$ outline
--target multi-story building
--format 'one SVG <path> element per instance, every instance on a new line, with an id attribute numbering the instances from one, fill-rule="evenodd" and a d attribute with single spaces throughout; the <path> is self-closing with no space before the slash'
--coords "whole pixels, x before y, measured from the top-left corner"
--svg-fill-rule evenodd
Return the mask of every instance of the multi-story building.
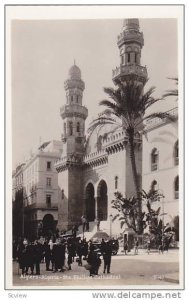
<path id="1" fill-rule="evenodd" d="M 12 204 L 13 214 L 12 213 L 13 220 L 12 218 L 13 224 L 13 237 L 17 237 L 22 235 L 23 233 L 23 226 L 24 228 L 23 219 L 23 170 L 25 165 L 24 163 L 19 165 L 18 165 L 15 171 L 13 172 L 12 177 Z"/>
<path id="2" fill-rule="evenodd" d="M 57 173 L 54 167 L 55 161 L 60 158 L 61 153 L 62 149 L 62 142 L 58 141 L 53 141 L 44 143 L 40 146 L 38 150 L 26 163 L 23 169 L 24 202 L 24 217 L 25 215 L 24 229 L 25 235 L 32 236 L 43 234 L 47 234 L 55 230 L 58 218 L 58 203 L 59 193 L 58 184 Z"/>

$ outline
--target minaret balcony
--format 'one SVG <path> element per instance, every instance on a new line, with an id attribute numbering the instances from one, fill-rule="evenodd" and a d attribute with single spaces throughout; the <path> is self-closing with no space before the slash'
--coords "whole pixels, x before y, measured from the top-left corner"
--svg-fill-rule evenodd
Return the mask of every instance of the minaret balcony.
<path id="1" fill-rule="evenodd" d="M 135 30 L 130 30 L 128 31 L 124 31 L 119 34 L 117 40 L 118 38 L 117 45 L 118 43 L 118 47 L 121 47 L 123 44 L 128 43 L 126 44 L 130 43 L 134 43 L 132 42 L 138 43 L 141 47 L 145 44 L 144 43 L 143 33 Z"/>
<path id="2" fill-rule="evenodd" d="M 65 105 L 60 108 L 60 114 L 63 119 L 65 119 L 67 117 L 80 117 L 84 119 L 85 120 L 87 118 L 88 114 L 88 109 L 84 106 L 82 106 L 77 104 L 74 104 L 70 105 Z"/>
<path id="3" fill-rule="evenodd" d="M 112 77 L 115 84 L 121 80 L 122 81 L 126 79 L 127 80 L 128 78 L 128 80 L 133 78 L 144 83 L 147 80 L 148 76 L 146 67 L 141 66 L 137 64 L 133 64 L 127 63 L 129 64 L 118 66 L 120 67 L 116 67 L 116 69 L 112 70 Z"/>

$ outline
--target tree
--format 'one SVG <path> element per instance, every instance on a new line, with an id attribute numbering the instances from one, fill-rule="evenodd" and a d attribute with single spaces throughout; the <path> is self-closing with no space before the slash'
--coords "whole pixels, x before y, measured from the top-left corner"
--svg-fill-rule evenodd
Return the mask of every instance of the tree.
<path id="1" fill-rule="evenodd" d="M 109 100 L 102 100 L 99 104 L 108 107 L 97 119 L 92 122 L 89 128 L 89 134 L 98 126 L 102 126 L 106 124 L 118 124 L 122 126 L 128 138 L 129 152 L 132 169 L 132 172 L 135 189 L 136 197 L 137 221 L 137 233 L 142 235 L 143 229 L 142 221 L 143 219 L 142 206 L 141 193 L 141 189 L 138 176 L 136 163 L 135 156 L 135 152 L 134 141 L 135 133 L 142 130 L 144 125 L 143 125 L 145 121 L 155 118 L 166 118 L 167 114 L 159 112 L 146 115 L 147 109 L 157 102 L 163 99 L 161 98 L 154 98 L 152 95 L 155 90 L 155 87 L 151 87 L 148 91 L 144 93 L 143 86 L 142 84 L 136 81 L 131 80 L 123 83 L 121 82 L 118 83 L 118 88 L 115 89 L 111 88 L 104 88 L 105 93 L 109 96 Z"/>
<path id="2" fill-rule="evenodd" d="M 176 96 L 178 99 L 178 88 L 170 90 L 168 90 L 163 94 L 163 98 L 164 97 Z M 178 78 L 167 78 L 172 80 L 176 82 L 175 83 L 178 87 Z"/>
<path id="3" fill-rule="evenodd" d="M 133 228 L 134 232 L 138 233 L 138 204 L 137 197 L 133 196 L 134 197 L 125 197 L 119 192 L 114 192 L 115 198 L 112 202 L 112 208 L 116 209 L 118 213 L 113 217 L 113 221 L 117 219 L 120 221 L 121 229 L 126 224 L 129 228 Z M 160 212 L 160 207 L 157 209 L 152 209 L 152 203 L 158 201 L 162 195 L 157 191 L 151 190 L 147 193 L 143 190 L 141 193 L 141 198 L 146 208 L 142 213 L 141 216 L 142 228 L 142 232 L 149 224 L 149 233 L 157 236 L 161 235 L 162 227 L 162 221 L 158 219 Z"/>

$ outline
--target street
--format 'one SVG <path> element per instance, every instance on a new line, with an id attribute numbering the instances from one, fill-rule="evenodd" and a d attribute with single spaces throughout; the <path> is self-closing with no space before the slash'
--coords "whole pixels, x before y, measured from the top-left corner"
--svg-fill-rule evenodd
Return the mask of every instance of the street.
<path id="1" fill-rule="evenodd" d="M 75 261 L 72 265 L 72 270 L 68 271 L 54 273 L 45 270 L 45 263 L 41 263 L 41 275 L 29 275 L 24 277 L 24 278 L 18 275 L 18 266 L 17 262 L 13 262 L 13 285 L 16 286 L 37 288 L 41 287 L 52 288 L 53 286 L 61 288 L 79 287 L 90 288 L 106 286 L 113 286 L 134 285 L 132 286 L 143 285 L 170 286 L 170 288 L 178 287 L 179 269 L 179 254 L 178 250 L 171 250 L 167 253 L 161 254 L 157 252 L 150 253 L 149 255 L 143 250 L 139 250 L 139 254 L 135 256 L 132 252 L 126 255 L 120 252 L 117 256 L 112 256 L 111 270 L 111 274 L 103 274 L 103 259 L 99 271 L 99 275 L 94 277 L 89 277 L 89 272 L 83 266 L 79 266 Z M 177 280 L 169 280 L 169 275 L 171 278 L 171 274 Z M 85 265 L 87 261 L 83 261 L 83 265 Z M 21 275 L 21 270 L 19 272 Z"/>

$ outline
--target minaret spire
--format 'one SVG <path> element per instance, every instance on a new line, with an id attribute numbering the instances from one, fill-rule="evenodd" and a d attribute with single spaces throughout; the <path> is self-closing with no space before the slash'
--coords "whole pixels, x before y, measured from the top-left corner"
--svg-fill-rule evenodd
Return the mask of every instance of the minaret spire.
<path id="1" fill-rule="evenodd" d="M 113 70 L 113 80 L 115 84 L 119 83 L 120 81 L 125 82 L 132 80 L 138 81 L 144 85 L 148 77 L 146 67 L 141 66 L 141 51 L 144 44 L 143 34 L 140 30 L 139 25 L 139 19 L 125 19 L 123 22 L 122 32 L 118 35 L 118 39 L 117 43 L 120 53 L 120 66 Z"/>

